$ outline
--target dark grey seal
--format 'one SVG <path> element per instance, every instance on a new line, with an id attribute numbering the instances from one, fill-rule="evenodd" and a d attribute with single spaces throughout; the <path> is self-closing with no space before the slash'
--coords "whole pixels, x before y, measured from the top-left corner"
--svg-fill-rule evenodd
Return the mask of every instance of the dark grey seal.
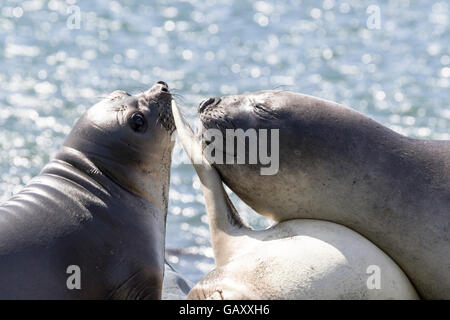
<path id="1" fill-rule="evenodd" d="M 57 154 L 27 186 L 0 206 L 0 299 L 159 299 L 161 295 L 164 267 L 165 226 L 168 201 L 169 177 L 173 144 L 171 137 L 174 127 L 170 106 L 172 97 L 165 82 L 158 82 L 149 90 L 134 96 L 122 91 L 116 91 L 87 111 L 77 122 Z"/>

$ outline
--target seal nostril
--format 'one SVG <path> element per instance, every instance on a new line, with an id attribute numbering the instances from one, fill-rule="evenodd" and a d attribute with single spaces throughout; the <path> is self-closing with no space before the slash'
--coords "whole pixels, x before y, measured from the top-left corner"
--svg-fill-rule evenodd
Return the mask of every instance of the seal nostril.
<path id="1" fill-rule="evenodd" d="M 221 100 L 217 98 L 209 98 L 209 99 L 202 101 L 198 107 L 198 111 L 199 113 L 203 112 L 206 107 L 217 101 L 218 102 Z"/>
<path id="2" fill-rule="evenodd" d="M 163 86 L 168 89 L 168 86 L 166 82 L 162 81 L 158 81 L 157 84 L 161 84 Z"/>

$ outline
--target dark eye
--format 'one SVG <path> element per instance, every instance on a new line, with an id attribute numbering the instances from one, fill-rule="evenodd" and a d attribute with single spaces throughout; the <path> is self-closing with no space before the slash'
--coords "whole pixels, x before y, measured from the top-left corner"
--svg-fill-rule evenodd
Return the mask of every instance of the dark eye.
<path id="1" fill-rule="evenodd" d="M 261 104 L 254 104 L 253 107 L 254 110 L 257 115 L 261 118 L 268 120 L 276 118 L 276 113 L 268 107 L 265 106 Z"/>
<path id="2" fill-rule="evenodd" d="M 146 122 L 145 118 L 143 114 L 139 112 L 136 112 L 131 115 L 129 119 L 129 124 L 131 128 L 135 131 L 140 132 L 144 132 L 146 128 Z"/>
<path id="3" fill-rule="evenodd" d="M 265 107 L 261 104 L 254 104 L 254 108 L 258 111 L 265 111 Z"/>

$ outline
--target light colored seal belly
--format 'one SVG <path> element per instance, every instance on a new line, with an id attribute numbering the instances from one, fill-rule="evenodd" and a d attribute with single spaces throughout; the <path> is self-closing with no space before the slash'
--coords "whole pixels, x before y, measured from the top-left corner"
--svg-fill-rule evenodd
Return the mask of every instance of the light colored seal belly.
<path id="1" fill-rule="evenodd" d="M 383 252 L 363 237 L 347 228 L 333 223 L 314 220 L 298 219 L 281 223 L 268 230 L 234 239 L 235 250 L 229 259 L 206 276 L 189 294 L 189 299 L 341 299 L 418 299 L 417 293 L 409 280 L 396 263 Z"/>

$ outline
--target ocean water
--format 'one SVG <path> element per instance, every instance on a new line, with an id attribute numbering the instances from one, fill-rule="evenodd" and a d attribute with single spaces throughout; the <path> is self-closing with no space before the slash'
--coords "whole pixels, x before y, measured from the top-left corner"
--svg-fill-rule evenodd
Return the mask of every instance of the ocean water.
<path id="1" fill-rule="evenodd" d="M 347 104 L 400 133 L 419 138 L 450 139 L 450 5 L 448 1 L 405 0 L 337 1 L 288 0 L 272 1 L 225 0 L 143 1 L 132 0 L 116 1 L 39 0 L 11 1 L 0 0 L 0 201 L 5 200 L 24 186 L 49 160 L 62 143 L 74 122 L 85 110 L 111 91 L 121 89 L 135 94 L 159 80 L 167 81 L 188 118 L 194 119 L 197 103 L 208 97 L 277 88 L 305 93 Z M 178 144 L 173 157 L 166 243 L 168 260 L 190 280 L 197 281 L 214 266 L 207 221 L 199 181 Z M 253 212 L 233 196 L 239 212 L 255 227 L 264 228 L 270 223 Z"/>

